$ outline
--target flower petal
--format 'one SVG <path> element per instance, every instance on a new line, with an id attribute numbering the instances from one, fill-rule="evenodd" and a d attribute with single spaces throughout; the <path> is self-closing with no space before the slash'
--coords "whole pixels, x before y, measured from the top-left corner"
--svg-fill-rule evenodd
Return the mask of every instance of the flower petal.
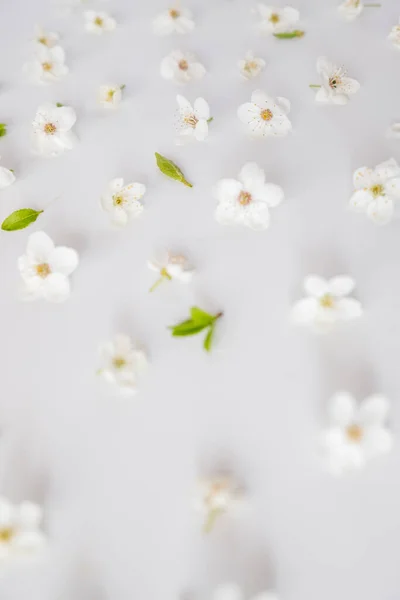
<path id="1" fill-rule="evenodd" d="M 43 283 L 43 296 L 47 301 L 56 302 L 63 302 L 69 297 L 70 293 L 70 285 L 68 277 L 60 273 L 52 273 L 47 276 Z"/>
<path id="2" fill-rule="evenodd" d="M 303 286 L 304 290 L 307 295 L 317 298 L 321 297 L 329 291 L 329 285 L 327 281 L 323 278 L 319 276 L 315 275 L 309 275 L 304 279 Z"/>
<path id="3" fill-rule="evenodd" d="M 208 120 L 210 117 L 210 109 L 208 103 L 201 97 L 200 97 L 195 100 L 194 105 L 194 110 L 197 118 L 201 120 L 203 119 Z"/>
<path id="4" fill-rule="evenodd" d="M 353 184 L 356 189 L 359 190 L 370 187 L 373 183 L 373 179 L 374 173 L 373 169 L 364 166 L 358 169 L 354 172 L 353 179 Z"/>
<path id="5" fill-rule="evenodd" d="M 332 278 L 328 281 L 328 285 L 329 293 L 335 296 L 339 297 L 346 296 L 352 292 L 355 287 L 355 281 L 351 277 L 343 275 L 344 276 L 337 276 Z"/>
<path id="6" fill-rule="evenodd" d="M 384 427 L 377 425 L 379 426 L 366 427 L 364 430 L 364 434 L 362 444 L 365 454 L 367 458 L 374 458 L 380 455 L 390 452 L 394 443 L 394 439 L 392 433 Z"/>
<path id="7" fill-rule="evenodd" d="M 349 207 L 356 212 L 364 212 L 373 200 L 372 194 L 368 191 L 363 189 L 359 189 L 352 195 L 349 201 Z"/>
<path id="8" fill-rule="evenodd" d="M 374 394 L 365 399 L 361 404 L 359 410 L 359 419 L 362 424 L 367 425 L 383 425 L 387 418 L 389 412 L 390 406 L 389 400 L 384 396 L 380 394 Z"/>
<path id="9" fill-rule="evenodd" d="M 389 197 L 385 196 L 382 196 L 377 198 L 370 203 L 367 208 L 367 215 L 375 224 L 379 225 L 383 225 L 387 223 L 392 219 L 394 210 L 393 200 Z"/>
<path id="10" fill-rule="evenodd" d="M 17 512 L 16 519 L 17 524 L 19 528 L 26 530 L 33 530 L 38 528 L 42 520 L 43 516 L 43 512 L 42 508 L 38 505 L 31 502 L 25 501 L 19 505 Z"/>
<path id="11" fill-rule="evenodd" d="M 348 298 L 344 297 L 339 299 L 336 304 L 336 308 L 339 318 L 343 320 L 350 320 L 362 316 L 363 312 L 362 306 L 360 302 L 353 298 Z"/>
<path id="12" fill-rule="evenodd" d="M 342 427 L 346 427 L 355 421 L 357 410 L 357 404 L 355 399 L 350 393 L 343 391 L 333 395 L 329 401 L 327 412 L 330 423 Z"/>
<path id="13" fill-rule="evenodd" d="M 46 233 L 42 231 L 38 231 L 31 234 L 28 239 L 27 248 L 27 253 L 28 257 L 32 259 L 36 264 L 45 263 L 50 259 L 52 254 L 54 250 L 54 244 L 50 237 Z"/>
<path id="14" fill-rule="evenodd" d="M 192 113 L 193 109 L 191 104 L 185 97 L 181 95 L 177 95 L 176 98 L 179 107 L 185 114 L 188 113 Z"/>
<path id="15" fill-rule="evenodd" d="M 73 249 L 66 247 L 60 246 L 55 248 L 53 252 L 49 261 L 52 272 L 60 273 L 63 275 L 68 276 L 77 268 L 79 260 L 78 253 Z"/>
<path id="16" fill-rule="evenodd" d="M 4 189 L 10 185 L 14 182 L 16 178 L 13 172 L 10 170 L 4 167 L 0 166 L 0 189 Z"/>
<path id="17" fill-rule="evenodd" d="M 293 307 L 291 311 L 291 320 L 296 324 L 301 325 L 305 325 L 314 322 L 316 315 L 318 307 L 318 301 L 314 298 L 308 297 L 302 299 L 296 303 Z"/>
<path id="18" fill-rule="evenodd" d="M 244 165 L 240 171 L 239 175 L 239 179 L 243 184 L 246 190 L 250 191 L 259 187 L 263 186 L 265 182 L 265 174 L 263 169 L 258 166 L 256 162 L 249 162 Z"/>
<path id="19" fill-rule="evenodd" d="M 194 137 L 199 141 L 203 141 L 207 138 L 208 134 L 208 124 L 206 120 L 203 119 L 198 121 L 194 130 Z"/>
<path id="20" fill-rule="evenodd" d="M 213 600 L 243 600 L 243 595 L 240 588 L 237 584 L 233 583 L 229 583 L 220 586 L 214 591 L 213 596 Z"/>

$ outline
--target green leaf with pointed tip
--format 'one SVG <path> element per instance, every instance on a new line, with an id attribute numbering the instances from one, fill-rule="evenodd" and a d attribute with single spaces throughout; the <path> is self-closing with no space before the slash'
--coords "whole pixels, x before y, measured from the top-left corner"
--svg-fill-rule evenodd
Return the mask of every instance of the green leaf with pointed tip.
<path id="1" fill-rule="evenodd" d="M 214 316 L 202 310 L 197 307 L 191 307 L 190 311 L 191 319 L 199 324 L 202 323 L 209 324 L 213 323 L 213 322 L 215 318 Z"/>
<path id="2" fill-rule="evenodd" d="M 62 103 L 58 102 L 56 104 L 57 107 L 63 107 L 64 105 Z"/>
<path id="3" fill-rule="evenodd" d="M 2 137 L 6 135 L 7 133 L 7 125 L 4 123 L 0 123 L 0 137 Z"/>
<path id="4" fill-rule="evenodd" d="M 291 32 L 279 33 L 274 33 L 273 36 L 279 39 L 289 39 L 300 38 L 304 36 L 306 32 L 298 30 L 295 30 Z"/>
<path id="5" fill-rule="evenodd" d="M 193 187 L 193 185 L 186 180 L 182 172 L 177 165 L 170 160 L 156 152 L 155 154 L 157 165 L 161 172 L 167 176 L 175 180 L 180 182 L 189 187 Z"/>
<path id="6" fill-rule="evenodd" d="M 190 319 L 171 327 L 172 335 L 181 337 L 185 336 L 194 335 L 198 333 L 210 325 L 207 323 L 199 323 Z"/>
<path id="7" fill-rule="evenodd" d="M 213 117 L 209 117 L 211 118 L 207 119 L 207 123 L 211 123 L 212 122 L 214 118 Z"/>
<path id="8" fill-rule="evenodd" d="M 3 222 L 1 226 L 2 230 L 7 231 L 12 231 L 24 229 L 32 223 L 35 222 L 38 217 L 44 210 L 37 211 L 33 209 L 28 208 L 18 210 L 10 214 Z"/>
<path id="9" fill-rule="evenodd" d="M 215 328 L 213 324 L 209 329 L 209 330 L 204 340 L 203 346 L 206 351 L 209 352 L 211 351 L 211 348 L 214 336 L 214 332 Z"/>

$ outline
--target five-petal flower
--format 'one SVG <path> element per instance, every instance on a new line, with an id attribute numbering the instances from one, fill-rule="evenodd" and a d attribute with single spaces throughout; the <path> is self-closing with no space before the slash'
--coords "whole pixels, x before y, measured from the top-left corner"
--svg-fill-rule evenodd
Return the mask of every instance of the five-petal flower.
<path id="1" fill-rule="evenodd" d="M 51 83 L 56 82 L 63 78 L 69 71 L 68 67 L 65 64 L 65 51 L 59 46 L 55 46 L 49 47 L 45 45 L 38 45 L 32 62 L 28 63 L 25 68 L 28 75 L 34 83 Z"/>
<path id="2" fill-rule="evenodd" d="M 280 33 L 285 33 L 293 29 L 294 25 L 299 21 L 300 15 L 298 10 L 288 6 L 283 8 L 277 8 L 260 3 L 257 5 L 258 13 L 261 19 L 258 25 L 259 30 L 263 33 L 269 34 Z"/>
<path id="3" fill-rule="evenodd" d="M 19 504 L 13 504 L 6 498 L 2 496 L 0 499 L 0 568 L 4 569 L 5 566 L 13 564 L 20 559 L 33 559 L 38 558 L 45 548 L 47 543 L 47 538 L 40 528 L 42 517 L 42 509 L 37 505 L 31 502 L 26 501 Z"/>
<path id="4" fill-rule="evenodd" d="M 206 533 L 210 532 L 213 528 L 217 519 L 221 516 L 236 509 L 243 497 L 243 491 L 235 481 L 231 477 L 222 475 L 206 478 L 202 478 L 198 480 L 195 492 L 194 501 L 194 507 L 196 511 L 200 513 L 203 519 L 203 528 Z"/>
<path id="5" fill-rule="evenodd" d="M 202 98 L 196 98 L 193 107 L 186 98 L 178 94 L 176 98 L 179 107 L 178 112 L 178 122 L 177 122 L 179 137 L 176 142 L 179 144 L 194 138 L 198 141 L 204 141 L 208 135 L 208 121 L 210 117 L 210 109 L 208 103 Z"/>
<path id="6" fill-rule="evenodd" d="M 99 352 L 102 365 L 97 373 L 106 382 L 111 385 L 114 390 L 123 396 L 132 396 L 136 394 L 137 390 L 138 381 L 141 374 L 147 367 L 147 358 L 144 351 L 133 346 L 131 339 L 128 335 L 123 334 L 119 334 L 114 337 L 112 341 L 102 344 L 99 349 Z"/>
<path id="7" fill-rule="evenodd" d="M 115 84 L 105 84 L 101 85 L 98 91 L 98 101 L 101 106 L 107 108 L 113 108 L 117 107 L 120 103 L 122 98 L 122 86 Z"/>
<path id="8" fill-rule="evenodd" d="M 38 44 L 43 45 L 49 48 L 53 47 L 57 45 L 59 38 L 59 34 L 52 32 L 45 32 L 42 28 L 38 27 L 36 29 L 36 33 L 34 41 Z"/>
<path id="9" fill-rule="evenodd" d="M 98 12 L 91 10 L 84 12 L 85 27 L 86 31 L 99 35 L 105 32 L 109 32 L 115 30 L 116 26 L 116 20 L 105 12 Z"/>
<path id="10" fill-rule="evenodd" d="M 310 86 L 318 88 L 315 97 L 316 102 L 344 105 L 348 103 L 350 96 L 358 92 L 360 85 L 358 81 L 347 76 L 346 70 L 342 67 L 339 67 L 330 62 L 324 57 L 320 57 L 317 62 L 317 71 L 321 78 L 322 82 L 322 86 Z"/>
<path id="11" fill-rule="evenodd" d="M 355 19 L 363 12 L 364 6 L 361 0 L 346 0 L 338 6 L 338 11 L 341 16 L 346 20 L 351 21 Z"/>
<path id="12" fill-rule="evenodd" d="M 292 125 L 287 115 L 290 111 L 290 102 L 285 98 L 279 97 L 275 100 L 267 95 L 266 93 L 260 90 L 255 90 L 251 97 L 251 102 L 243 104 L 238 108 L 238 116 L 241 121 L 246 124 L 252 135 L 256 137 L 270 136 L 284 136 L 291 131 Z"/>
<path id="13" fill-rule="evenodd" d="M 192 80 L 200 79 L 205 75 L 206 71 L 205 67 L 199 62 L 193 54 L 175 50 L 163 59 L 161 63 L 160 70 L 161 76 L 165 79 L 175 81 L 176 83 L 185 84 Z"/>
<path id="14" fill-rule="evenodd" d="M 33 149 L 38 153 L 47 156 L 57 156 L 61 154 L 66 150 L 72 149 L 76 142 L 76 136 L 71 130 L 76 121 L 76 114 L 73 108 L 65 106 L 59 106 L 50 103 L 39 106 L 35 118 L 32 124 L 33 130 Z"/>
<path id="15" fill-rule="evenodd" d="M 172 7 L 162 12 L 154 19 L 153 26 L 153 31 L 158 35 L 169 35 L 173 33 L 184 34 L 191 32 L 195 26 L 192 16 L 192 14 L 190 10 L 178 7 Z"/>
<path id="16" fill-rule="evenodd" d="M 176 255 L 168 252 L 166 258 L 160 261 L 148 261 L 148 267 L 153 271 L 158 272 L 159 277 L 149 291 L 153 291 L 158 285 L 164 281 L 170 281 L 175 279 L 188 284 L 192 280 L 194 273 L 194 269 L 191 268 L 186 257 L 182 255 Z"/>
<path id="17" fill-rule="evenodd" d="M 243 59 L 238 62 L 238 65 L 240 72 L 245 79 L 251 79 L 259 75 L 264 68 L 266 64 L 265 60 L 259 57 L 255 57 L 253 51 L 248 51 Z"/>
<path id="18" fill-rule="evenodd" d="M 144 210 L 143 204 L 139 201 L 145 193 L 146 189 L 145 185 L 140 183 L 132 183 L 124 185 L 124 181 L 121 177 L 111 180 L 101 198 L 101 204 L 104 210 L 109 213 L 111 221 L 116 225 L 121 226 L 125 226 L 131 218 L 138 217 Z"/>

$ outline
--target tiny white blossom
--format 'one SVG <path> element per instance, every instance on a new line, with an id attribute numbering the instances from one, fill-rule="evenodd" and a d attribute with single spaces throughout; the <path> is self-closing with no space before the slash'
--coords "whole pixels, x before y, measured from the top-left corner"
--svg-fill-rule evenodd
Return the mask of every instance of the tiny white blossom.
<path id="1" fill-rule="evenodd" d="M 4 497 L 0 497 L 0 568 L 1 570 L 18 562 L 37 559 L 44 551 L 47 544 L 47 538 L 40 528 L 42 517 L 42 509 L 37 505 L 28 501 L 18 504 L 14 504 Z"/>
<path id="2" fill-rule="evenodd" d="M 194 501 L 194 509 L 199 512 L 203 520 L 203 528 L 205 532 L 210 532 L 213 528 L 217 518 L 227 513 L 230 513 L 235 510 L 242 500 L 243 491 L 231 477 L 225 476 L 213 476 L 215 477 L 203 478 L 198 480 L 195 492 Z"/>
<path id="3" fill-rule="evenodd" d="M 16 178 L 13 172 L 9 169 L 5 167 L 1 166 L 0 167 L 0 189 L 3 189 L 7 187 L 13 183 L 16 179 Z"/>
<path id="4" fill-rule="evenodd" d="M 392 43 L 394 47 L 398 50 L 400 50 L 400 18 L 399 20 L 399 24 L 393 27 L 389 34 L 388 38 Z"/>
<path id="5" fill-rule="evenodd" d="M 241 121 L 246 124 L 252 135 L 256 137 L 270 136 L 284 136 L 291 131 L 292 127 L 291 123 L 287 115 L 290 111 L 290 102 L 285 98 L 279 97 L 275 100 L 267 95 L 266 93 L 260 90 L 257 90 L 252 93 L 251 102 L 243 104 L 238 108 L 238 116 Z"/>
<path id="6" fill-rule="evenodd" d="M 59 38 L 59 34 L 52 32 L 46 32 L 41 28 L 37 26 L 34 41 L 38 44 L 43 45 L 49 48 L 53 47 L 57 45 Z"/>
<path id="7" fill-rule="evenodd" d="M 124 181 L 121 177 L 111 180 L 101 198 L 101 204 L 104 210 L 109 213 L 111 221 L 116 225 L 121 226 L 126 225 L 131 218 L 138 217 L 144 210 L 143 204 L 139 201 L 145 193 L 146 189 L 145 185 L 140 183 L 132 183 L 124 185 Z"/>
<path id="8" fill-rule="evenodd" d="M 189 265 L 188 261 L 185 256 L 172 254 L 168 252 L 166 258 L 161 261 L 148 261 L 148 267 L 153 271 L 158 272 L 159 277 L 150 289 L 151 292 L 160 284 L 164 281 L 170 281 L 175 279 L 188 284 L 193 279 L 194 271 Z"/>
<path id="9" fill-rule="evenodd" d="M 18 259 L 18 266 L 24 285 L 24 294 L 23 299 L 28 300 L 43 299 L 54 302 L 63 302 L 70 296 L 70 286 L 69 277 L 77 267 L 79 261 L 77 252 L 73 249 L 61 246 L 56 247 L 50 237 L 42 231 L 31 233 L 28 239 L 26 253 Z"/>
<path id="10" fill-rule="evenodd" d="M 85 26 L 86 31 L 99 35 L 105 32 L 109 32 L 115 30 L 116 26 L 116 20 L 110 16 L 105 12 L 98 12 L 90 10 L 84 12 Z"/>
<path id="11" fill-rule="evenodd" d="M 270 222 L 270 209 L 280 204 L 284 198 L 284 193 L 281 187 L 271 183 L 266 183 L 264 170 L 259 167 L 255 162 L 245 163 L 239 174 L 239 179 L 222 179 L 216 185 L 213 191 L 218 203 L 215 214 L 216 220 L 222 224 L 240 224 L 256 230 L 266 229 Z"/>
<path id="12" fill-rule="evenodd" d="M 350 96 L 356 93 L 360 89 L 360 85 L 358 81 L 348 77 L 344 68 L 338 67 L 329 61 L 324 57 L 320 57 L 317 62 L 317 71 L 322 80 L 322 86 L 310 86 L 313 87 L 318 87 L 315 98 L 316 102 L 344 105 L 348 103 Z"/>
<path id="13" fill-rule="evenodd" d="M 100 87 L 98 93 L 98 101 L 100 105 L 106 108 L 113 108 L 117 107 L 120 103 L 122 98 L 122 91 L 123 87 L 117 84 L 105 84 Z"/>
<path id="14" fill-rule="evenodd" d="M 164 11 L 156 17 L 153 23 L 153 31 L 158 35 L 169 35 L 173 33 L 184 34 L 191 32 L 194 28 L 195 24 L 193 20 L 191 11 L 180 8 L 171 8 Z"/>
<path id="15" fill-rule="evenodd" d="M 255 57 L 253 52 L 249 51 L 246 54 L 244 59 L 238 61 L 238 65 L 241 75 L 246 79 L 251 79 L 259 75 L 264 68 L 267 63 L 261 58 Z"/>
<path id="16" fill-rule="evenodd" d="M 343 391 L 336 394 L 331 398 L 328 408 L 329 423 L 327 428 L 321 435 L 319 440 L 320 448 L 324 462 L 329 471 L 336 475 L 338 475 L 364 467 L 370 460 L 387 453 L 393 448 L 393 436 L 385 425 L 389 410 L 389 402 L 385 397 L 379 394 L 373 395 L 367 398 L 358 405 L 354 397 L 347 392 Z"/>
<path id="17" fill-rule="evenodd" d="M 33 134 L 33 149 L 38 153 L 47 156 L 57 156 L 61 154 L 65 151 L 73 148 L 77 139 L 75 135 L 71 130 L 76 121 L 76 114 L 73 108 L 65 106 L 58 106 L 49 103 L 40 106 L 37 111 L 35 118 L 32 124 Z"/>
<path id="18" fill-rule="evenodd" d="M 353 194 L 350 199 L 349 205 L 352 210 L 366 213 L 367 217 L 375 223 L 379 225 L 388 223 L 393 217 L 395 202 L 400 199 L 400 167 L 394 158 L 380 164 L 374 168 L 362 167 L 356 170 L 353 176 L 353 183 L 356 190 Z"/>
<path id="19" fill-rule="evenodd" d="M 206 71 L 205 67 L 197 61 L 195 55 L 177 50 L 172 52 L 162 60 L 160 70 L 161 76 L 165 79 L 174 81 L 181 84 L 187 83 L 192 80 L 196 80 L 200 79 L 205 75 Z"/>
<path id="20" fill-rule="evenodd" d="M 178 120 L 177 124 L 179 136 L 176 143 L 180 144 L 193 138 L 198 141 L 204 141 L 208 135 L 208 120 L 210 117 L 210 109 L 208 103 L 202 98 L 197 98 L 194 103 L 193 107 L 187 99 L 181 95 L 177 95 L 176 99 L 179 107 L 178 112 Z"/>
<path id="21" fill-rule="evenodd" d="M 304 290 L 307 296 L 296 303 L 292 309 L 291 316 L 294 323 L 298 325 L 309 326 L 317 333 L 328 333 L 339 321 L 348 321 L 360 317 L 363 312 L 361 304 L 358 300 L 347 296 L 355 289 L 355 283 L 353 279 L 348 276 L 337 276 L 328 280 L 316 275 L 309 275 L 304 280 L 303 284 Z"/>
<path id="22" fill-rule="evenodd" d="M 102 344 L 99 349 L 99 352 L 102 365 L 97 374 L 118 393 L 123 396 L 132 396 L 136 394 L 139 379 L 142 372 L 146 369 L 148 364 L 145 352 L 141 349 L 135 348 L 129 336 L 123 334 L 115 335 L 112 341 Z"/>
<path id="23" fill-rule="evenodd" d="M 227 583 L 219 586 L 215 589 L 212 596 L 212 600 L 245 600 L 245 596 L 240 587 L 235 583 Z M 260 592 L 251 598 L 251 600 L 279 600 L 277 594 L 271 591 L 263 591 L 265 592 Z"/>
<path id="24" fill-rule="evenodd" d="M 44 45 L 38 45 L 32 61 L 24 66 L 27 74 L 34 83 L 53 83 L 58 81 L 68 74 L 69 70 L 65 63 L 65 51 L 59 46 L 48 47 Z"/>
<path id="25" fill-rule="evenodd" d="M 340 15 L 346 20 L 351 21 L 355 19 L 363 12 L 364 6 L 361 0 L 346 0 L 338 6 L 338 11 Z"/>
<path id="26" fill-rule="evenodd" d="M 259 3 L 257 6 L 258 13 L 261 19 L 258 25 L 260 32 L 268 34 L 283 33 L 290 31 L 299 22 L 300 15 L 298 10 L 288 6 L 283 8 L 278 8 Z"/>

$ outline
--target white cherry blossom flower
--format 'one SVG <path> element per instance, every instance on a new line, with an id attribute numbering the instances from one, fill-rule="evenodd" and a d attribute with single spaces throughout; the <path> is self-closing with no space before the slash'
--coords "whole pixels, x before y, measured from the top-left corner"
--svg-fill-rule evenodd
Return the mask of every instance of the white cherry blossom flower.
<path id="1" fill-rule="evenodd" d="M 346 0 L 338 6 L 338 11 L 340 15 L 346 20 L 351 21 L 355 19 L 363 12 L 364 6 L 361 0 Z"/>
<path id="2" fill-rule="evenodd" d="M 254 137 L 273 136 L 285 136 L 291 131 L 292 127 L 291 123 L 287 115 L 290 111 L 290 102 L 285 98 L 279 97 L 275 100 L 267 95 L 266 93 L 260 90 L 255 90 L 251 97 L 251 102 L 243 104 L 238 108 L 238 116 L 241 121 L 246 124 L 251 133 Z"/>
<path id="3" fill-rule="evenodd" d="M 173 33 L 184 34 L 191 32 L 194 28 L 195 24 L 192 18 L 192 14 L 190 10 L 179 8 L 169 8 L 158 15 L 153 22 L 153 31 L 158 35 L 169 35 Z"/>
<path id="4" fill-rule="evenodd" d="M 262 58 L 255 57 L 253 52 L 249 51 L 245 54 L 245 58 L 239 61 L 238 65 L 240 72 L 245 79 L 251 79 L 258 76 L 265 67 L 266 63 Z"/>
<path id="5" fill-rule="evenodd" d="M 98 93 L 98 101 L 101 106 L 105 108 L 114 108 L 118 106 L 121 102 L 122 98 L 122 90 L 126 87 L 116 84 L 105 84 L 100 87 Z"/>
<path id="6" fill-rule="evenodd" d="M 353 183 L 356 190 L 350 199 L 349 205 L 352 210 L 366 213 L 367 217 L 376 224 L 380 225 L 388 223 L 393 217 L 395 202 L 400 199 L 400 168 L 395 159 L 391 159 L 378 165 L 374 169 L 366 167 L 362 167 L 356 170 L 353 176 Z"/>
<path id="7" fill-rule="evenodd" d="M 193 279 L 194 271 L 189 265 L 187 258 L 181 255 L 176 255 L 168 252 L 166 257 L 161 261 L 148 261 L 148 267 L 157 273 L 159 277 L 149 291 L 154 291 L 162 282 L 166 281 L 177 280 L 188 284 Z"/>
<path id="8" fill-rule="evenodd" d="M 363 312 L 361 304 L 358 300 L 347 296 L 355 289 L 355 283 L 353 279 L 348 276 L 337 276 L 330 279 L 326 280 L 316 275 L 309 275 L 304 280 L 303 285 L 306 297 L 297 302 L 292 309 L 291 316 L 294 323 L 298 325 L 308 326 L 318 333 L 328 333 L 339 321 L 348 321 L 360 317 Z"/>
<path id="9" fill-rule="evenodd" d="M 400 18 L 399 20 L 399 24 L 395 26 L 394 26 L 389 34 L 388 38 L 392 43 L 394 47 L 398 50 L 400 50 Z"/>
<path id="10" fill-rule="evenodd" d="M 71 130 L 76 121 L 76 114 L 73 108 L 65 106 L 58 106 L 54 104 L 48 103 L 40 106 L 37 111 L 35 118 L 32 124 L 33 132 L 33 148 L 38 153 L 47 156 L 57 156 L 61 154 L 65 151 L 73 148 L 77 140 L 76 136 Z"/>
<path id="11" fill-rule="evenodd" d="M 240 224 L 256 230 L 260 230 L 268 228 L 270 221 L 270 209 L 280 204 L 284 198 L 284 193 L 281 187 L 274 184 L 265 182 L 265 173 L 255 162 L 245 163 L 239 174 L 239 179 L 221 179 L 214 188 L 214 196 L 218 201 L 215 216 L 216 220 L 222 224 Z"/>
<path id="12" fill-rule="evenodd" d="M 389 410 L 389 402 L 384 396 L 377 394 L 368 397 L 358 405 L 355 399 L 347 392 L 343 391 L 336 394 L 331 398 L 328 409 L 329 425 L 320 438 L 320 447 L 323 459 L 327 467 L 333 474 L 338 475 L 364 467 L 370 460 L 387 453 L 393 448 L 393 436 L 385 425 Z"/>
<path id="13" fill-rule="evenodd" d="M 162 60 L 160 69 L 161 75 L 164 79 L 171 80 L 181 84 L 187 83 L 192 80 L 196 80 L 200 79 L 205 75 L 206 71 L 205 67 L 197 61 L 196 57 L 192 54 L 176 50 L 172 52 Z"/>
<path id="14" fill-rule="evenodd" d="M 0 189 L 3 189 L 7 187 L 13 183 L 16 179 L 16 178 L 12 170 L 2 166 L 0 166 Z"/>
<path id="15" fill-rule="evenodd" d="M 204 141 L 208 135 L 208 121 L 210 118 L 210 109 L 208 103 L 202 98 L 197 98 L 194 103 L 193 107 L 187 99 L 181 95 L 177 95 L 176 99 L 179 107 L 178 112 L 178 122 L 177 124 L 179 136 L 177 140 L 178 144 L 194 139 L 198 141 Z"/>
<path id="16" fill-rule="evenodd" d="M 65 64 L 65 51 L 59 46 L 48 47 L 45 45 L 38 45 L 33 60 L 25 66 L 25 71 L 33 82 L 38 83 L 53 83 L 62 79 L 69 71 L 68 67 Z"/>
<path id="17" fill-rule="evenodd" d="M 291 7 L 278 8 L 259 3 L 257 6 L 258 13 L 261 19 L 258 25 L 259 30 L 263 33 L 269 34 L 280 33 L 284 33 L 290 31 L 298 23 L 300 16 L 299 11 Z"/>
<path id="18" fill-rule="evenodd" d="M 18 266 L 24 285 L 24 299 L 33 300 L 42 298 L 48 301 L 57 302 L 65 301 L 70 296 L 70 286 L 69 277 L 77 267 L 79 261 L 77 252 L 71 248 L 60 246 L 56 248 L 50 237 L 42 231 L 31 233 L 28 239 L 26 254 L 18 258 Z"/>
<path id="19" fill-rule="evenodd" d="M 136 394 L 140 376 L 147 367 L 148 363 L 145 352 L 141 349 L 135 348 L 129 336 L 123 334 L 115 335 L 112 341 L 105 343 L 100 346 L 99 351 L 102 366 L 97 372 L 100 377 L 122 396 L 132 396 Z"/>
<path id="20" fill-rule="evenodd" d="M 143 204 L 139 201 L 145 193 L 146 189 L 145 185 L 140 183 L 132 183 L 124 185 L 124 181 L 121 177 L 111 180 L 101 198 L 101 204 L 104 210 L 109 213 L 111 221 L 116 225 L 121 226 L 125 226 L 131 218 L 138 217 L 144 210 Z"/>
<path id="21" fill-rule="evenodd" d="M 19 504 L 14 504 L 4 497 L 0 497 L 0 570 L 18 561 L 34 560 L 39 557 L 44 550 L 47 544 L 47 538 L 40 528 L 42 517 L 42 510 L 38 505 L 26 501 Z"/>
<path id="22" fill-rule="evenodd" d="M 221 585 L 217 587 L 212 596 L 212 600 L 245 600 L 245 596 L 240 587 L 235 583 L 227 583 Z M 279 599 L 276 593 L 269 591 L 265 591 L 257 594 L 250 599 L 253 600 L 279 600 Z"/>
<path id="23" fill-rule="evenodd" d="M 109 15 L 105 12 L 98 12 L 91 10 L 84 12 L 85 26 L 86 31 L 99 35 L 105 32 L 109 32 L 115 30 L 116 26 L 116 22 L 114 18 Z"/>
<path id="24" fill-rule="evenodd" d="M 56 46 L 59 40 L 59 34 L 52 32 L 45 32 L 42 28 L 38 27 L 36 29 L 35 37 L 34 41 L 38 44 L 45 46 L 49 48 Z"/>
<path id="25" fill-rule="evenodd" d="M 236 510 L 243 497 L 243 491 L 231 477 L 227 476 L 213 476 L 215 477 L 203 478 L 198 480 L 195 492 L 194 503 L 195 510 L 200 513 L 203 519 L 203 528 L 206 533 L 211 532 L 218 517 Z"/>
<path id="26" fill-rule="evenodd" d="M 329 61 L 324 57 L 320 57 L 317 62 L 317 71 L 322 80 L 322 85 L 310 85 L 310 87 L 317 88 L 315 99 L 317 102 L 344 105 L 348 103 L 350 96 L 358 92 L 360 85 L 358 81 L 348 77 L 344 67 L 338 67 Z"/>

